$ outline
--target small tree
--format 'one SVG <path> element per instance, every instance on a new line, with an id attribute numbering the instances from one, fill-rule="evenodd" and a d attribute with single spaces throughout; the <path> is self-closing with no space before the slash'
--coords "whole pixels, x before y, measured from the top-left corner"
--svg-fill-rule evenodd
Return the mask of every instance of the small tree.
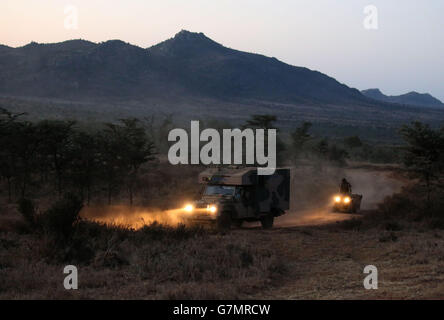
<path id="1" fill-rule="evenodd" d="M 106 129 L 101 136 L 103 153 L 101 153 L 102 163 L 102 168 L 108 191 L 108 203 L 110 203 L 113 191 L 120 185 L 125 182 L 128 188 L 130 199 L 130 205 L 133 203 L 134 188 L 139 172 L 141 165 L 154 159 L 155 152 L 153 144 L 146 134 L 145 130 L 137 119 L 121 119 L 119 124 L 108 124 Z"/>
<path id="2" fill-rule="evenodd" d="M 134 187 L 137 180 L 141 165 L 147 162 L 154 160 L 155 150 L 154 143 L 148 139 L 146 132 L 137 119 L 122 119 L 121 121 L 123 125 L 121 129 L 123 132 L 123 137 L 126 148 L 126 155 L 125 159 L 129 168 L 127 179 L 127 183 L 130 199 L 130 205 L 134 204 L 133 203 Z"/>
<path id="3" fill-rule="evenodd" d="M 314 153 L 318 156 L 321 161 L 329 161 L 337 165 L 342 166 L 346 163 L 346 158 L 348 158 L 348 153 L 343 149 L 339 147 L 335 144 L 330 144 L 326 138 L 321 139 L 314 147 Z"/>
<path id="4" fill-rule="evenodd" d="M 404 149 L 404 163 L 408 169 L 418 175 L 422 182 L 425 183 L 427 202 L 427 208 L 430 208 L 430 198 L 433 185 L 442 172 L 443 168 L 444 144 L 443 128 L 441 131 L 431 129 L 429 125 L 416 121 L 409 125 L 404 125 L 400 131 L 404 140 L 407 144 Z"/>
<path id="5" fill-rule="evenodd" d="M 242 127 L 247 128 L 256 128 L 269 129 L 274 128 L 274 124 L 277 120 L 277 117 L 274 115 L 252 115 L 251 119 L 247 120 L 245 125 Z"/>
<path id="6" fill-rule="evenodd" d="M 47 234 L 53 237 L 56 242 L 64 243 L 71 238 L 75 225 L 80 220 L 79 214 L 83 206 L 83 204 L 81 200 L 72 194 L 67 193 L 62 198 L 55 203 L 45 212 L 38 218 L 39 222 Z"/>
<path id="7" fill-rule="evenodd" d="M 14 162 L 14 168 L 18 185 L 21 192 L 21 197 L 25 197 L 27 191 L 27 187 L 31 182 L 34 173 L 35 173 L 38 166 L 37 161 L 38 150 L 41 143 L 41 139 L 39 135 L 36 127 L 33 123 L 26 121 L 16 122 L 12 131 L 14 134 L 11 141 L 11 158 Z"/>
<path id="8" fill-rule="evenodd" d="M 323 159 L 327 159 L 328 155 L 329 148 L 329 144 L 327 139 L 324 138 L 316 144 L 314 148 L 315 153 Z"/>
<path id="9" fill-rule="evenodd" d="M 12 200 L 12 182 L 17 172 L 16 167 L 17 159 L 17 155 L 15 151 L 14 143 L 14 139 L 16 136 L 16 130 L 17 126 L 15 122 L 19 115 L 15 115 L 8 111 L 2 108 L 0 108 L 0 177 L 5 179 L 7 181 L 8 191 L 8 201 L 11 202 Z"/>
<path id="10" fill-rule="evenodd" d="M 245 124 L 242 127 L 242 129 L 248 128 L 253 129 L 276 129 L 276 157 L 277 165 L 280 165 L 282 161 L 282 155 L 286 148 L 285 145 L 279 135 L 279 130 L 280 129 L 276 128 L 275 122 L 277 121 L 277 117 L 274 115 L 252 115 L 251 119 L 247 120 Z M 265 135 L 264 146 L 265 150 L 268 150 L 268 135 L 267 131 Z"/>
<path id="11" fill-rule="evenodd" d="M 55 178 L 55 187 L 58 193 L 59 197 L 61 197 L 63 191 L 65 176 L 67 171 L 71 164 L 73 157 L 73 145 L 72 140 L 74 132 L 73 126 L 76 123 L 72 121 L 45 120 L 36 125 L 41 139 L 41 146 L 39 151 L 44 156 L 41 158 L 49 160 L 50 168 L 53 170 Z"/>
<path id="12" fill-rule="evenodd" d="M 97 173 L 99 170 L 100 147 L 98 139 L 96 135 L 84 132 L 76 132 L 73 137 L 73 157 L 70 168 L 70 180 L 74 187 L 78 189 L 82 199 L 86 199 L 86 203 L 89 205 L 91 198 L 92 191 L 97 179 Z"/>
<path id="13" fill-rule="evenodd" d="M 35 204 L 32 200 L 24 198 L 21 198 L 18 202 L 18 210 L 22 215 L 23 217 L 30 227 L 35 227 L 36 223 L 37 215 L 37 208 Z"/>
<path id="14" fill-rule="evenodd" d="M 291 136 L 292 140 L 293 152 L 296 158 L 299 157 L 300 153 L 304 150 L 306 143 L 312 138 L 310 134 L 309 133 L 309 129 L 311 128 L 312 124 L 309 122 L 303 122 L 301 126 L 297 127 L 292 133 Z"/>
<path id="15" fill-rule="evenodd" d="M 359 136 L 353 135 L 355 136 L 351 136 L 344 139 L 344 143 L 347 147 L 351 149 L 358 148 L 363 146 L 363 144 Z"/>

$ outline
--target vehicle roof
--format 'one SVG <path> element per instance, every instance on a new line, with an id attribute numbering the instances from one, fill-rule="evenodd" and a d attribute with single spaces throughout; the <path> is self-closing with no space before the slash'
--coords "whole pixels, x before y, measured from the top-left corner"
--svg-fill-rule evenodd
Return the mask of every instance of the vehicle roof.
<path id="1" fill-rule="evenodd" d="M 199 183 L 213 184 L 228 185 L 250 185 L 254 184 L 253 178 L 257 172 L 257 167 L 229 168 L 210 168 L 205 170 L 199 174 Z"/>

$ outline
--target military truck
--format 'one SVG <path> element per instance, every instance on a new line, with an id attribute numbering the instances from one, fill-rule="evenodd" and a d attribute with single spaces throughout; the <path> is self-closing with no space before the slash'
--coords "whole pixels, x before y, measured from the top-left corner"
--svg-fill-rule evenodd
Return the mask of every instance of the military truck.
<path id="1" fill-rule="evenodd" d="M 204 185 L 203 191 L 198 201 L 185 205 L 185 210 L 191 213 L 190 218 L 195 221 L 214 221 L 219 229 L 228 229 L 233 225 L 240 227 L 244 221 L 260 221 L 263 228 L 267 229 L 273 226 L 274 218 L 283 214 L 289 209 L 290 195 L 290 169 L 283 168 L 277 169 L 273 175 L 258 175 L 256 167 L 210 168 L 200 173 L 198 178 L 200 183 Z"/>

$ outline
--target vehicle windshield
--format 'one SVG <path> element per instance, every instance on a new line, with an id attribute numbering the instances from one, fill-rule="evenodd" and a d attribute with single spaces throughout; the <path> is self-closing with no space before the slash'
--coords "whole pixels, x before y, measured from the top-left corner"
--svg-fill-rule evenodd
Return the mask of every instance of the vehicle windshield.
<path id="1" fill-rule="evenodd" d="M 228 186 L 212 185 L 208 185 L 206 188 L 204 195 L 234 195 L 235 189 L 235 187 L 233 186 Z"/>

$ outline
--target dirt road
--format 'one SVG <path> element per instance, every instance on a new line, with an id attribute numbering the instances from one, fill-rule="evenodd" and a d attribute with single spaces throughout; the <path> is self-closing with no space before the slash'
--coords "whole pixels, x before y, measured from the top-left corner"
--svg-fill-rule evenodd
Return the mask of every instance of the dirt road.
<path id="1" fill-rule="evenodd" d="M 321 174 L 316 175 L 311 179 L 307 178 L 307 173 L 306 169 L 297 169 L 293 171 L 293 181 L 290 211 L 284 215 L 275 219 L 275 227 L 313 226 L 333 223 L 360 216 L 355 214 L 336 213 L 332 212 L 333 197 L 338 192 L 339 182 L 342 177 L 346 177 L 352 184 L 354 193 L 362 194 L 363 198 L 361 206 L 361 213 L 376 208 L 378 204 L 386 197 L 398 192 L 405 183 L 402 179 L 393 175 L 391 171 L 386 171 L 363 169 L 326 170 Z M 247 223 L 244 227 L 258 227 L 259 223 Z"/>

